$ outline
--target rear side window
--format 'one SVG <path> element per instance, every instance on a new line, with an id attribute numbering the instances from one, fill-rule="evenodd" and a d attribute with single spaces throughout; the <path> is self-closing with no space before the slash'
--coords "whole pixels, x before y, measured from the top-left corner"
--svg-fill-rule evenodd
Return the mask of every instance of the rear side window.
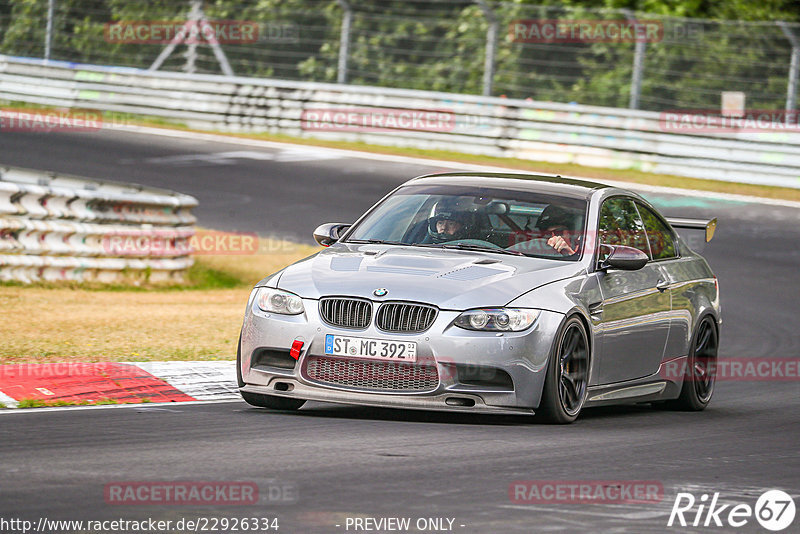
<path id="1" fill-rule="evenodd" d="M 601 209 L 599 225 L 599 239 L 601 244 L 614 245 L 623 245 L 639 249 L 650 257 L 650 251 L 643 222 L 632 199 L 624 197 L 611 197 L 604 202 Z"/>
<path id="2" fill-rule="evenodd" d="M 637 202 L 636 204 L 643 220 L 654 260 L 674 258 L 677 257 L 674 235 L 670 228 L 649 208 Z"/>

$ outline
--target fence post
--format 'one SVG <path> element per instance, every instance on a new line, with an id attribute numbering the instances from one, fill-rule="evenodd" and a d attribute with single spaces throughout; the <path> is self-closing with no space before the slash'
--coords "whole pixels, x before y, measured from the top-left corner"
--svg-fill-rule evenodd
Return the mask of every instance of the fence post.
<path id="1" fill-rule="evenodd" d="M 353 12 L 348 0 L 337 0 L 344 12 L 342 20 L 340 39 L 340 45 L 338 62 L 337 83 L 346 84 L 348 75 L 348 63 L 350 40 L 351 29 Z"/>
<path id="2" fill-rule="evenodd" d="M 196 24 L 203 28 L 207 26 L 208 22 L 201 6 L 201 0 L 191 0 L 190 5 L 190 10 L 187 16 L 187 20 L 175 36 L 159 55 L 148 69 L 150 71 L 154 71 L 158 70 L 179 44 L 183 43 L 193 24 Z M 224 52 L 218 42 L 215 40 L 209 43 L 209 44 L 219 64 L 221 69 L 226 76 L 234 76 L 234 73 Z M 184 57 L 186 61 L 183 68 L 184 73 L 193 74 L 196 70 L 197 48 L 197 39 L 189 42 Z"/>
<path id="3" fill-rule="evenodd" d="M 476 0 L 488 22 L 488 27 L 486 37 L 485 56 L 482 94 L 485 96 L 492 96 L 493 79 L 495 71 L 496 47 L 499 22 L 490 6 L 483 0 Z"/>
<path id="4" fill-rule="evenodd" d="M 51 56 L 52 42 L 53 28 L 53 24 L 55 5 L 55 0 L 48 0 L 48 6 L 46 28 L 44 57 L 45 61 L 49 61 Z"/>
<path id="5" fill-rule="evenodd" d="M 640 97 L 645 55 L 646 51 L 646 45 L 645 40 L 637 39 L 635 46 L 632 73 L 629 106 L 630 109 L 638 109 Z M 622 9 L 621 11 L 629 21 L 636 22 L 636 18 L 629 9 Z"/>
<path id="6" fill-rule="evenodd" d="M 188 74 L 193 74 L 196 72 L 197 46 L 198 37 L 190 42 L 184 55 L 186 61 L 183 67 L 183 71 Z M 196 24 L 201 20 L 201 6 L 199 0 L 192 0 L 190 4 L 190 10 L 188 16 L 188 20 Z"/>
<path id="7" fill-rule="evenodd" d="M 798 82 L 798 71 L 800 68 L 800 42 L 794 34 L 787 23 L 783 21 L 776 21 L 777 24 L 789 41 L 792 48 L 789 71 L 786 105 L 786 111 L 790 112 L 794 110 L 796 106 L 796 97 Z"/>

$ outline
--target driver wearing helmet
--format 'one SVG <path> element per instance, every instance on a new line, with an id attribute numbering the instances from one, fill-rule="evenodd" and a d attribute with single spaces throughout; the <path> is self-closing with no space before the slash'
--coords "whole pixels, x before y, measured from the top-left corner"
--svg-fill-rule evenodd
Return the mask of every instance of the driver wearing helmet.
<path id="1" fill-rule="evenodd" d="M 551 204 L 545 208 L 536 223 L 536 228 L 541 232 L 543 237 L 546 241 L 547 245 L 566 256 L 575 254 L 579 251 L 579 246 L 576 242 L 574 228 L 576 218 L 574 213 L 560 206 Z"/>
<path id="2" fill-rule="evenodd" d="M 470 212 L 467 199 L 459 198 L 446 198 L 437 202 L 432 209 L 431 216 L 428 220 L 428 235 L 432 243 L 438 243 L 469 238 L 472 232 L 474 224 L 474 213 Z"/>

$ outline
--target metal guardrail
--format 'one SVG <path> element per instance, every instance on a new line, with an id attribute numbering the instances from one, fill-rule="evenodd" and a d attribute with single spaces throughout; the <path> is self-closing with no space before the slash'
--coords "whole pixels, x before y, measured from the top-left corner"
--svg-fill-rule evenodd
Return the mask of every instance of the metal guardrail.
<path id="1" fill-rule="evenodd" d="M 800 188 L 800 132 L 788 130 L 768 133 L 727 130 L 711 133 L 676 133 L 663 128 L 663 115 L 654 112 L 387 88 L 147 71 L 129 68 L 82 65 L 0 56 L 0 100 L 154 116 L 179 121 L 192 128 L 242 132 L 271 132 L 303 137 L 366 142 L 375 144 L 436 149 L 558 163 L 568 163 L 746 183 Z M 453 125 L 448 130 L 385 128 L 374 131 L 321 131 L 308 125 L 308 111 L 323 109 L 347 109 L 378 110 L 444 110 L 453 114 Z"/>
<path id="2" fill-rule="evenodd" d="M 162 190 L 10 167 L 0 167 L 0 280 L 25 282 L 66 280 L 112 282 L 123 280 L 180 281 L 186 269 L 192 265 L 190 240 L 194 233 L 195 218 L 190 212 L 198 203 L 193 197 Z"/>

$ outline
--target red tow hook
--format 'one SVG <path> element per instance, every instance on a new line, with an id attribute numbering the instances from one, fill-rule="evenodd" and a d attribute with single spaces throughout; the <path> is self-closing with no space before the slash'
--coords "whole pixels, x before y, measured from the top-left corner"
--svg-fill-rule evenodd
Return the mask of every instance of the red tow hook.
<path id="1" fill-rule="evenodd" d="M 305 341 L 299 340 L 294 340 L 291 347 L 290 352 L 290 356 L 297 360 L 298 360 Z"/>

